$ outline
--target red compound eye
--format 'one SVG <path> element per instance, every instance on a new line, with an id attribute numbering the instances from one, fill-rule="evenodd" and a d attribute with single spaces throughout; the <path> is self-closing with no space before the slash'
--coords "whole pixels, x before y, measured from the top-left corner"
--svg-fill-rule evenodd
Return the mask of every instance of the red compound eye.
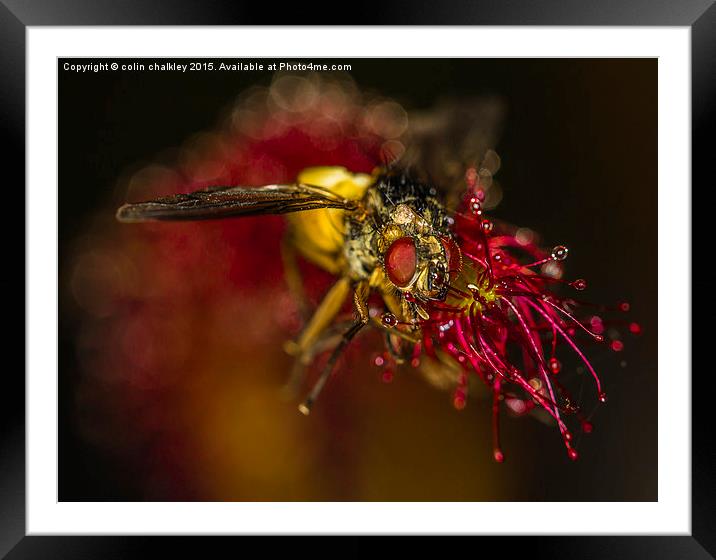
<path id="1" fill-rule="evenodd" d="M 461 269 L 462 261 L 462 257 L 460 249 L 453 239 L 445 237 L 440 239 L 444 248 L 448 267 L 448 272 L 456 272 Z"/>
<path id="2" fill-rule="evenodd" d="M 415 243 L 411 237 L 404 237 L 394 241 L 385 254 L 385 270 L 391 282 L 398 287 L 405 287 L 409 285 L 415 274 L 417 265 L 417 257 Z"/>

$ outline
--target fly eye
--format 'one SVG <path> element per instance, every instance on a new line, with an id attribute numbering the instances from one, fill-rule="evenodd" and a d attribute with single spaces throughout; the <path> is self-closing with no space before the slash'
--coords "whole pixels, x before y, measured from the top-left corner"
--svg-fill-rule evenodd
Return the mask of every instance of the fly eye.
<path id="1" fill-rule="evenodd" d="M 462 256 L 460 248 L 454 240 L 444 236 L 441 240 L 445 253 L 446 261 L 448 265 L 448 272 L 457 272 L 461 269 L 462 263 Z"/>
<path id="2" fill-rule="evenodd" d="M 412 280 L 415 274 L 417 266 L 417 254 L 415 244 L 411 237 L 403 237 L 396 240 L 388 249 L 385 254 L 385 270 L 391 282 L 398 287 L 407 287 Z"/>

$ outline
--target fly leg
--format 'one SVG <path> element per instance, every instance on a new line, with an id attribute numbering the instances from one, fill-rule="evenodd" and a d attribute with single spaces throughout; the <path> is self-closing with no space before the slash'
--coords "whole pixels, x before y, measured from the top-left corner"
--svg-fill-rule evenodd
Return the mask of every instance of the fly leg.
<path id="1" fill-rule="evenodd" d="M 325 296 L 309 321 L 297 339 L 286 343 L 284 347 L 288 353 L 301 359 L 320 337 L 325 330 L 333 321 L 339 312 L 350 292 L 351 282 L 347 277 L 341 277 L 331 288 Z"/>
<path id="2" fill-rule="evenodd" d="M 301 317 L 305 322 L 309 317 L 309 311 L 308 300 L 304 288 L 303 281 L 298 264 L 296 250 L 293 238 L 289 235 L 285 235 L 281 243 L 281 255 L 284 267 L 285 276 L 289 290 L 297 303 Z"/>
<path id="3" fill-rule="evenodd" d="M 341 339 L 332 352 L 319 377 L 309 394 L 303 403 L 299 406 L 299 410 L 305 415 L 309 414 L 312 406 L 315 402 L 332 372 L 337 361 L 347 346 L 354 337 L 369 321 L 369 315 L 367 301 L 369 293 L 369 286 L 367 282 L 361 282 L 357 286 L 354 292 L 354 302 L 356 313 L 358 317 L 348 330 L 343 333 Z"/>
<path id="4" fill-rule="evenodd" d="M 289 380 L 284 389 L 287 394 L 293 394 L 302 381 L 305 367 L 312 359 L 318 342 L 337 316 L 350 292 L 351 282 L 347 277 L 341 277 L 326 294 L 311 318 L 297 339 L 286 343 L 283 348 L 288 353 L 296 358 Z"/>
<path id="5" fill-rule="evenodd" d="M 345 328 L 345 322 L 341 322 L 340 326 L 334 325 L 324 331 L 319 339 L 318 339 L 298 357 L 294 359 L 291 371 L 288 379 L 282 390 L 284 397 L 291 400 L 295 399 L 300 388 L 303 384 L 305 377 L 307 365 L 312 362 L 317 355 L 323 352 L 334 348 L 340 342 L 342 330 Z"/>

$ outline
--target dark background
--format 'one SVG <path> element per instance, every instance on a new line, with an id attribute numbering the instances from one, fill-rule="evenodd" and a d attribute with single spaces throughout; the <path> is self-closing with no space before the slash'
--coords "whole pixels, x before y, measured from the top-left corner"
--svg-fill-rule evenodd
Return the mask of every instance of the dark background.
<path id="1" fill-rule="evenodd" d="M 430 108 L 438 97 L 496 93 L 506 101 L 507 115 L 497 149 L 504 162 L 499 177 L 505 195 L 496 213 L 500 218 L 541 231 L 544 239 L 569 245 L 568 272 L 590 280 L 590 298 L 599 301 L 630 300 L 634 319 L 644 326 L 644 336 L 628 345 L 622 356 L 606 356 L 599 363 L 610 401 L 597 416 L 599 426 L 580 450 L 581 460 L 573 465 L 551 447 L 540 453 L 545 434 L 542 426 L 528 420 L 511 423 L 513 443 L 532 451 L 530 463 L 499 466 L 491 475 L 523 480 L 515 492 L 505 492 L 503 500 L 653 500 L 657 498 L 656 382 L 657 206 L 657 60 L 349 60 L 356 84 L 394 98 L 408 109 Z M 61 280 L 67 249 L 98 208 L 106 204 L 118 175 L 137 162 L 149 160 L 158 152 L 215 123 L 221 109 L 251 83 L 270 83 L 270 73 L 73 73 L 59 70 L 59 243 Z M 86 442 L 77 431 L 74 394 L 79 375 L 75 357 L 76 322 L 60 308 L 60 456 L 59 469 L 60 499 L 144 499 L 144 485 L 117 464 L 117 458 Z M 466 442 L 464 446 L 485 446 L 485 441 Z M 622 358 L 628 362 L 626 369 L 617 365 Z M 461 421 L 485 421 L 476 417 Z"/>

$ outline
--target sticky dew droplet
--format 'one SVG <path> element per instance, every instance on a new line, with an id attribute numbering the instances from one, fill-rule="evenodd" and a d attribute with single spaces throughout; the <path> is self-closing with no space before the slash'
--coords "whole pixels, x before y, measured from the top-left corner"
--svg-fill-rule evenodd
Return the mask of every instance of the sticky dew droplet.
<path id="1" fill-rule="evenodd" d="M 558 374 L 561 370 L 561 364 L 559 360 L 554 357 L 550 359 L 548 363 L 550 371 L 554 374 Z"/>
<path id="2" fill-rule="evenodd" d="M 381 316 L 381 322 L 384 326 L 389 327 L 395 327 L 398 323 L 397 317 L 391 313 L 383 313 Z"/>
<path id="3" fill-rule="evenodd" d="M 551 255 L 553 260 L 558 261 L 563 261 L 567 258 L 568 254 L 568 248 L 562 245 L 558 245 L 553 248 Z"/>

